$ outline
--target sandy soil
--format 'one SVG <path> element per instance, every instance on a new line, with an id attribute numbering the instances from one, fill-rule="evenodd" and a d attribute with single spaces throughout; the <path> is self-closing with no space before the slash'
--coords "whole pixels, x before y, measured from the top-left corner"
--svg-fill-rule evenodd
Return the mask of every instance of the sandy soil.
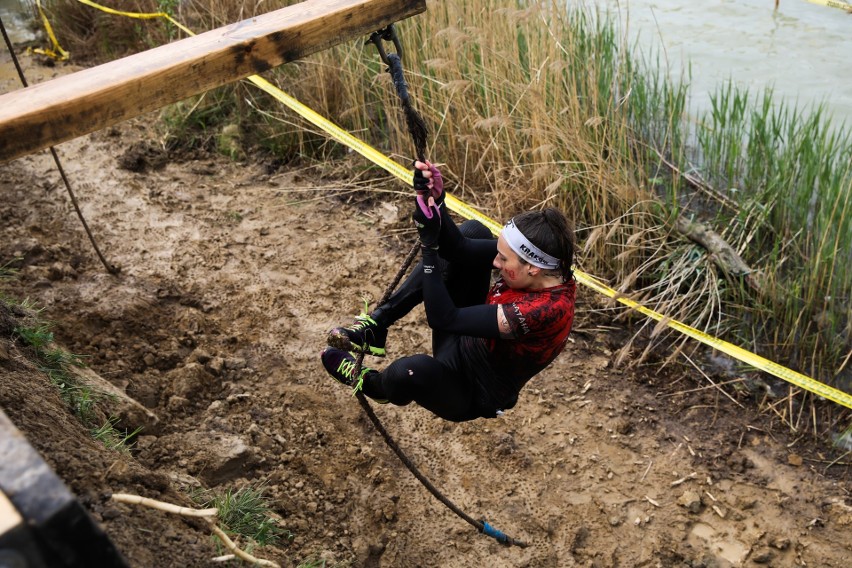
<path id="1" fill-rule="evenodd" d="M 803 433 L 792 435 L 744 398 L 734 401 L 718 394 L 697 371 L 679 367 L 614 369 L 611 358 L 629 332 L 607 318 L 600 299 L 581 289 L 577 324 L 568 350 L 524 390 L 516 408 L 499 419 L 447 424 L 416 407 L 377 406 L 376 413 L 419 469 L 460 508 L 531 546 L 507 548 L 476 532 L 433 498 L 385 445 L 349 392 L 326 377 L 318 359 L 326 330 L 359 312 L 362 297 L 378 299 L 411 245 L 406 203 L 362 190 L 355 194 L 322 172 L 235 163 L 215 155 L 184 161 L 160 154 L 147 129 L 150 117 L 60 145 L 60 154 L 104 254 L 122 270 L 116 277 L 107 274 L 92 252 L 47 152 L 0 164 L 0 265 L 18 256 L 19 278 L 1 284 L 6 294 L 35 301 L 55 324 L 57 343 L 87 359 L 90 369 L 143 405 L 158 418 L 142 434 L 131 457 L 103 449 L 69 413 L 18 342 L 0 336 L 0 405 L 100 523 L 133 566 L 211 566 L 216 551 L 203 524 L 109 501 L 112 492 L 130 492 L 190 506 L 188 488 L 235 488 L 252 481 L 265 481 L 279 520 L 295 537 L 255 553 L 291 567 L 309 558 L 326 560 L 326 566 L 660 567 L 797 566 L 848 567 L 852 558 L 852 512 L 847 465 L 828 466 L 834 457 Z M 430 336 L 421 310 L 415 312 L 390 333 L 391 357 L 426 350 Z M 720 381 L 731 378 L 708 366 L 708 376 Z M 144 419 L 124 415 L 126 428 Z M 14 84 L 3 74 L 3 89 Z"/>

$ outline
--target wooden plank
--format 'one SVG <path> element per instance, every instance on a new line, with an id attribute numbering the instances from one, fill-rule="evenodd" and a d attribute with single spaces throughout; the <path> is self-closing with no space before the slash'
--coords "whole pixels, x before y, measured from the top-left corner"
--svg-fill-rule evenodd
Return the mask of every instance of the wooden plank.
<path id="1" fill-rule="evenodd" d="M 0 491 L 0 536 L 23 524 L 23 520 L 22 518 L 4 492 Z"/>
<path id="2" fill-rule="evenodd" d="M 365 39 L 369 34 L 390 24 L 425 11 L 425 0 L 307 0 L 301 3 L 85 70 L 0 96 L 0 163 L 103 128 L 203 92 L 295 60 L 352 39 Z"/>
<path id="3" fill-rule="evenodd" d="M 3 491 L 0 491 L 0 566 L 36 568 L 46 568 L 46 563 L 39 551 L 39 546 L 25 522 Z"/>

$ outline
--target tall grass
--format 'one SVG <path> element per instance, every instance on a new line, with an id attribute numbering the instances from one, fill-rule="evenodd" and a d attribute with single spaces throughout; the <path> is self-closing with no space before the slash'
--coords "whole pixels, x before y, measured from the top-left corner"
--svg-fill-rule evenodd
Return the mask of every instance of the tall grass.
<path id="1" fill-rule="evenodd" d="M 439 163 L 454 192 L 500 220 L 524 209 L 556 204 L 575 218 L 582 248 L 579 266 L 658 310 L 810 374 L 848 390 L 852 349 L 852 225 L 849 130 L 833 123 L 822 107 L 797 109 L 776 101 L 771 90 L 754 95 L 727 84 L 720 87 L 706 112 L 689 115 L 687 83 L 671 75 L 655 53 L 640 53 L 610 18 L 591 7 L 569 7 L 566 1 L 472 0 L 465 2 L 428 2 L 428 12 L 397 24 L 404 50 L 404 66 L 415 106 L 432 129 L 427 157 Z M 404 162 L 414 154 L 390 80 L 371 44 L 350 42 L 267 73 L 268 78 L 322 114 Z M 209 99 L 217 102 L 222 124 L 239 120 L 248 140 L 283 158 L 344 157 L 347 153 L 262 93 L 234 85 L 229 92 L 235 104 L 222 104 L 222 92 Z M 293 2 L 275 2 L 250 5 L 233 0 L 189 1 L 177 5 L 184 20 L 200 32 Z M 676 232 L 676 221 L 681 215 L 701 222 L 720 233 L 754 271 L 748 276 L 726 273 L 706 250 Z M 635 330 L 655 336 L 654 323 L 639 318 Z M 193 100 L 187 113 L 201 112 Z M 645 342 L 645 355 L 655 344 Z"/>
<path id="2" fill-rule="evenodd" d="M 801 109 L 774 102 L 771 90 L 756 96 L 728 85 L 711 97 L 711 109 L 697 125 L 695 157 L 705 178 L 716 187 L 725 188 L 742 206 L 739 215 L 716 218 L 716 224 L 726 228 L 723 234 L 750 258 L 760 274 L 762 293 L 744 310 L 752 316 L 751 335 L 766 342 L 776 357 L 796 362 L 806 372 L 822 378 L 839 378 L 839 386 L 850 388 L 848 372 L 844 374 L 845 359 L 852 350 L 852 272 L 848 261 L 852 258 L 852 161 L 852 133 L 842 125 L 833 125 L 822 104 Z"/>

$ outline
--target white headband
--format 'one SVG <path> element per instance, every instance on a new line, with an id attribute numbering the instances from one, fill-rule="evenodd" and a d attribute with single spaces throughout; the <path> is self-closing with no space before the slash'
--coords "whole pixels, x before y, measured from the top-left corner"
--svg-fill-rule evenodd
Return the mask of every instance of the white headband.
<path id="1" fill-rule="evenodd" d="M 548 270 L 558 269 L 560 260 L 542 251 L 527 239 L 515 224 L 512 218 L 505 226 L 502 232 L 502 235 L 511 249 L 531 265 Z"/>

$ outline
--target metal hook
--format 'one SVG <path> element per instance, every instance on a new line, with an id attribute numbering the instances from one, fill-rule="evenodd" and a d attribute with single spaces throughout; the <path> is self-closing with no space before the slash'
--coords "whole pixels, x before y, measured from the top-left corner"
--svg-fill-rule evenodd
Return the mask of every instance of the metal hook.
<path id="1" fill-rule="evenodd" d="M 386 65 L 390 65 L 387 54 L 384 48 L 382 41 L 391 41 L 401 62 L 403 59 L 403 52 L 402 47 L 393 24 L 391 24 L 382 29 L 372 33 L 369 37 L 368 41 L 373 43 L 376 47 L 382 60 Z"/>

